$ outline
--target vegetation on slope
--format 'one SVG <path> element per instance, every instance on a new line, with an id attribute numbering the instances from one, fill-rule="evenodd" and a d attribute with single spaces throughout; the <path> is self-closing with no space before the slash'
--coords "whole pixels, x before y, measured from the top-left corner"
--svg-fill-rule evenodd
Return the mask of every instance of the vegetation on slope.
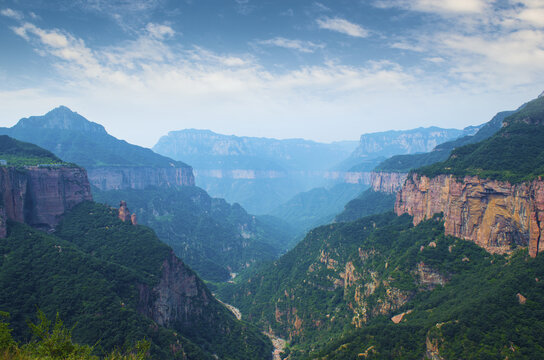
<path id="1" fill-rule="evenodd" d="M 540 97 L 528 103 L 520 110 L 504 120 L 505 126 L 500 131 L 490 138 L 479 143 L 468 145 L 454 150 L 449 159 L 444 162 L 415 170 L 417 173 L 431 177 L 441 174 L 452 174 L 458 177 L 469 175 L 515 183 L 529 181 L 540 176 L 544 175 L 544 131 L 544 97 Z"/>
<path id="2" fill-rule="evenodd" d="M 42 116 L 38 116 L 22 119 L 13 128 L 0 128 L 0 133 L 5 134 L 20 140 L 36 144 L 54 153 L 66 161 L 72 162 L 84 167 L 107 166 L 120 166 L 183 167 L 187 165 L 155 153 L 151 150 L 130 144 L 125 141 L 117 139 L 106 132 L 102 126 L 91 122 L 65 107 L 59 107 Z"/>
<path id="3" fill-rule="evenodd" d="M 331 222 L 344 205 L 365 190 L 368 186 L 360 184 L 350 184 L 342 183 L 329 188 L 317 188 L 304 192 L 298 194 L 285 203 L 273 210 L 270 214 L 279 218 L 289 223 L 296 229 L 299 234 L 303 234 L 310 229 Z"/>
<path id="4" fill-rule="evenodd" d="M 484 140 L 490 137 L 500 130 L 503 122 L 505 118 L 514 113 L 514 111 L 504 111 L 497 114 L 474 135 L 470 136 L 465 136 L 452 141 L 446 142 L 435 147 L 432 152 L 404 155 L 397 155 L 387 159 L 378 165 L 375 170 L 389 172 L 399 172 L 406 173 L 414 169 L 447 160 L 453 150 L 462 146 L 479 142 Z"/>
<path id="5" fill-rule="evenodd" d="M 541 358 L 544 332 L 544 305 L 540 300 L 544 294 L 544 285 L 540 280 L 544 275 L 544 258 L 528 259 L 524 249 L 509 257 L 488 254 L 472 242 L 444 236 L 443 223 L 438 216 L 413 228 L 409 216 L 395 217 L 392 213 L 368 217 L 354 222 L 329 225 L 312 230 L 300 244 L 277 261 L 242 283 L 221 289 L 221 295 L 239 307 L 248 318 L 264 327 L 270 326 L 278 333 L 292 340 L 288 351 L 292 359 L 353 359 L 365 353 L 367 359 L 422 359 L 428 350 L 427 340 L 436 345 L 444 359 L 484 359 L 491 358 L 530 359 Z M 390 316 L 411 310 L 400 324 L 393 324 Z M 527 299 L 525 304 L 519 303 L 518 292 Z"/>
<path id="6" fill-rule="evenodd" d="M 139 307 L 139 285 L 146 284 L 152 288 L 160 280 L 161 265 L 172 250 L 160 241 L 151 230 L 143 226 L 133 226 L 116 218 L 116 210 L 97 204 L 88 202 L 79 205 L 66 215 L 54 235 L 46 234 L 17 223 L 10 223 L 8 237 L 0 242 L 0 308 L 10 313 L 14 337 L 18 340 L 29 340 L 30 333 L 25 323 L 34 316 L 37 305 L 50 318 L 57 312 L 62 313 L 68 327 L 74 326 L 73 337 L 77 343 L 95 345 L 95 352 L 101 354 L 132 344 L 141 339 L 149 339 L 151 343 L 151 352 L 155 357 L 169 359 L 184 353 L 189 359 L 213 359 L 213 353 L 227 359 L 244 359 L 265 358 L 270 349 L 270 344 L 253 328 L 236 320 L 230 312 L 216 301 L 211 300 L 200 313 L 190 314 L 190 322 L 185 324 L 175 324 L 171 330 L 159 326 L 141 314 Z M 198 287 L 206 289 L 197 279 Z"/>
<path id="7" fill-rule="evenodd" d="M 231 205 L 220 199 L 211 198 L 206 192 L 197 187 L 180 187 L 182 188 L 106 191 L 93 191 L 94 200 L 116 206 L 124 199 L 132 212 L 137 214 L 138 222 L 149 226 L 154 229 L 160 239 L 172 247 L 175 253 L 205 280 L 222 281 L 230 279 L 230 273 L 236 273 L 258 261 L 275 259 L 286 248 L 290 238 L 285 238 L 282 233 L 276 232 L 269 222 L 264 222 L 246 213 L 244 209 L 237 204 Z"/>
<path id="8" fill-rule="evenodd" d="M 51 164 L 60 165 L 66 164 L 52 153 L 33 144 L 16 140 L 6 135 L 0 135 L 0 159 L 7 161 L 7 165 L 12 166 L 34 166 L 42 164 L 53 165 Z"/>
<path id="9" fill-rule="evenodd" d="M 377 192 L 372 189 L 368 189 L 360 195 L 346 204 L 343 211 L 335 217 L 335 222 L 347 222 L 356 220 L 373 214 L 377 214 L 392 211 L 394 207 L 396 196 L 395 194 L 389 194 L 381 192 Z"/>

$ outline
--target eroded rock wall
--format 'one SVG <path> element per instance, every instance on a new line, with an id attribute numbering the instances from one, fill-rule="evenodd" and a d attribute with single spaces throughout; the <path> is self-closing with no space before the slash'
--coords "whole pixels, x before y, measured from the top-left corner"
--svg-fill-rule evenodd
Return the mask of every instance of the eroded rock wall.
<path id="1" fill-rule="evenodd" d="M 135 189 L 139 190 L 151 187 L 193 186 L 195 182 L 192 169 L 191 167 L 170 168 L 148 167 L 115 167 L 111 166 L 107 167 L 98 167 L 88 168 L 89 183 L 103 191 L 114 190 Z"/>
<path id="2" fill-rule="evenodd" d="M 85 169 L 77 167 L 30 167 L 24 168 L 0 167 L 0 188 L 2 192 L 2 201 L 0 213 L 0 237 L 6 237 L 6 220 L 11 220 L 27 224 L 42 230 L 49 230 L 56 226 L 65 212 L 81 202 L 92 200 L 90 188 Z"/>
<path id="3" fill-rule="evenodd" d="M 541 179 L 515 185 L 494 180 L 485 180 L 469 176 L 459 181 L 451 175 L 442 175 L 432 178 L 413 174 L 398 193 L 394 211 L 399 215 L 406 213 L 412 215 L 414 224 L 430 218 L 437 213 L 444 213 L 445 234 L 473 241 L 491 253 L 507 253 L 517 246 L 528 246 L 530 255 L 535 256 L 544 249 L 544 243 L 541 239 L 544 228 L 544 183 Z"/>

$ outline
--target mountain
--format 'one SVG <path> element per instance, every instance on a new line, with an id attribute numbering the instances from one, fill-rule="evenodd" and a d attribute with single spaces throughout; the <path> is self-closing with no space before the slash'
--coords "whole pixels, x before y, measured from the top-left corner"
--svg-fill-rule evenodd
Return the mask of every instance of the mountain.
<path id="1" fill-rule="evenodd" d="M 94 197 L 97 201 L 117 207 L 121 201 L 126 201 L 134 209 L 140 223 L 152 227 L 163 241 L 173 247 L 176 254 L 207 280 L 223 281 L 260 260 L 272 260 L 284 251 L 293 236 L 290 229 L 279 231 L 269 223 L 265 223 L 248 214 L 238 205 L 230 205 L 221 199 L 213 199 L 203 190 L 194 186 L 194 179 L 191 166 L 155 153 L 151 150 L 127 143 L 106 133 L 103 127 L 64 107 L 59 107 L 42 116 L 34 116 L 22 119 L 13 127 L 0 129 L 19 138 L 38 142 L 61 158 L 82 164 L 87 171 Z"/>
<path id="2" fill-rule="evenodd" d="M 377 359 L 412 359 L 431 358 L 456 359 L 479 359 L 491 354 L 528 359 L 541 357 L 542 319 L 539 314 L 544 310 L 541 300 L 544 290 L 539 280 L 544 273 L 544 258 L 527 259 L 525 250 L 520 250 L 509 257 L 491 254 L 473 243 L 444 235 L 443 220 L 438 216 L 413 226 L 410 216 L 397 217 L 392 213 L 364 218 L 354 222 L 333 224 L 313 229 L 302 242 L 280 259 L 246 280 L 222 289 L 220 293 L 223 298 L 238 306 L 247 319 L 289 340 L 290 344 L 286 353 L 293 359 L 351 359 L 365 357 Z M 525 336 L 518 336 L 520 329 Z"/>
<path id="3" fill-rule="evenodd" d="M 214 196 L 224 198 L 230 202 L 237 202 L 253 213 L 263 214 L 286 201 L 297 193 L 323 184 L 331 177 L 340 176 L 329 172 L 331 167 L 345 158 L 356 147 L 356 142 L 339 142 L 327 144 L 300 139 L 281 140 L 268 138 L 242 137 L 218 134 L 208 130 L 187 129 L 169 132 L 167 136 L 163 136 L 153 148 L 157 153 L 177 159 L 182 159 L 194 165 L 197 183 Z"/>
<path id="4" fill-rule="evenodd" d="M 516 111 L 504 111 L 498 113 L 488 122 L 481 126 L 477 132 L 473 135 L 469 135 L 461 137 L 455 140 L 446 142 L 436 146 L 432 151 L 418 154 L 400 155 L 393 156 L 382 162 L 376 166 L 375 171 L 384 172 L 394 172 L 407 173 L 413 169 L 446 160 L 454 149 L 466 145 L 479 142 L 492 136 L 501 129 L 504 119 Z"/>
<path id="5" fill-rule="evenodd" d="M 504 119 L 504 125 L 501 130 L 487 140 L 455 149 L 446 161 L 415 170 L 399 194 L 395 207 L 397 214 L 408 213 L 414 216 L 414 224 L 438 212 L 444 212 L 446 233 L 476 242 L 491 252 L 508 253 L 519 246 L 527 246 L 532 257 L 544 249 L 544 244 L 540 241 L 543 231 L 542 225 L 544 220 L 544 183 L 541 178 L 544 173 L 544 98 L 540 97 L 528 103 L 520 110 Z"/>
<path id="6" fill-rule="evenodd" d="M 16 339 L 28 338 L 27 320 L 32 318 L 39 306 L 50 318 L 58 311 L 68 326 L 74 326 L 73 336 L 78 343 L 97 345 L 98 352 L 109 351 L 144 338 L 151 340 L 153 357 L 166 358 L 213 359 L 215 355 L 242 359 L 267 358 L 272 349 L 267 341 L 253 328 L 236 320 L 233 314 L 216 300 L 198 277 L 177 258 L 169 247 L 160 242 L 150 229 L 118 220 L 116 210 L 90 202 L 80 204 L 67 213 L 53 235 L 40 232 L 18 223 L 10 223 L 8 236 L 0 245 L 0 285 L 3 290 L 0 296 L 0 310 L 9 312 Z"/>
<path id="7" fill-rule="evenodd" d="M 544 98 L 537 98 L 504 119 L 502 128 L 486 140 L 454 149 L 446 161 L 411 171 L 395 200 L 395 212 L 369 216 L 352 222 L 339 222 L 312 229 L 296 247 L 271 264 L 220 288 L 222 299 L 237 306 L 248 320 L 287 339 L 290 343 L 284 355 L 292 359 L 347 359 L 362 358 L 385 359 L 461 359 L 506 358 L 532 359 L 542 357 L 543 304 L 540 300 L 544 294 L 541 278 L 544 273 L 544 259 L 540 253 L 544 247 L 541 241 L 544 219 L 544 148 Z M 346 220 L 383 209 L 385 192 L 368 192 L 360 196 L 366 201 L 346 206 Z"/>
<path id="8" fill-rule="evenodd" d="M 73 164 L 65 163 L 49 152 L 35 145 L 0 136 L 0 157 L 8 160 L 0 169 L 1 204 L 0 209 L 0 311 L 9 313 L 14 337 L 19 340 L 29 339 L 29 329 L 25 322 L 33 318 L 37 308 L 42 310 L 51 318 L 58 311 L 72 330 L 74 338 L 79 343 L 93 345 L 97 353 L 109 352 L 145 338 L 151 341 L 153 356 L 159 358 L 212 359 L 216 357 L 246 359 L 269 358 L 272 350 L 270 342 L 253 327 L 237 320 L 231 312 L 216 300 L 196 274 L 175 256 L 171 248 L 161 242 L 151 229 L 136 224 L 136 218 L 126 221 L 127 213 L 124 207 L 117 209 L 93 203 L 88 179 L 85 170 Z"/>
<path id="9" fill-rule="evenodd" d="M 276 222 L 271 218 L 266 222 L 257 217 L 250 215 L 238 204 L 231 205 L 222 199 L 211 198 L 204 190 L 194 186 L 165 189 L 161 188 L 141 190 L 114 190 L 105 192 L 95 191 L 95 200 L 115 206 L 122 201 L 127 202 L 140 223 L 148 225 L 155 230 L 160 239 L 172 247 L 177 255 L 206 280 L 223 281 L 258 262 L 275 259 L 286 249 L 293 235 L 290 228 L 276 230 Z"/>
<path id="10" fill-rule="evenodd" d="M 64 106 L 60 106 L 41 116 L 34 116 L 22 119 L 14 126 L 10 128 L 0 128 L 0 133 L 8 135 L 19 140 L 30 142 L 50 151 L 65 161 L 72 162 L 84 167 L 88 172 L 89 179 L 92 185 L 103 190 L 135 188 L 143 189 L 152 186 L 162 187 L 195 185 L 191 167 L 182 162 L 176 161 L 157 154 L 150 150 L 119 140 L 108 134 L 102 126 L 88 120 Z"/>
<path id="11" fill-rule="evenodd" d="M 351 171 L 371 171 L 382 161 L 392 156 L 428 152 L 440 144 L 467 135 L 473 135 L 479 128 L 472 126 L 462 130 L 456 129 L 446 129 L 435 127 L 419 128 L 408 130 L 396 130 L 365 134 L 361 135 L 360 141 L 358 146 L 349 157 L 340 166 Z"/>

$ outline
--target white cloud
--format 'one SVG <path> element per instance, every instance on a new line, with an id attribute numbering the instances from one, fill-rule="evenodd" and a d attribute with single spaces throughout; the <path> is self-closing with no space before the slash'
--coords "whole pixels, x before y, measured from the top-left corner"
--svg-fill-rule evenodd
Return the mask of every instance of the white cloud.
<path id="1" fill-rule="evenodd" d="M 416 11 L 432 13 L 438 13 L 444 15 L 452 15 L 475 14 L 481 13 L 490 7 L 490 5 L 496 1 L 493 0 L 379 0 L 374 3 L 379 7 L 399 7 Z"/>
<path id="2" fill-rule="evenodd" d="M 354 37 L 358 37 L 363 38 L 369 35 L 368 31 L 359 25 L 350 22 L 346 20 L 341 18 L 336 17 L 334 18 L 328 18 L 318 19 L 317 23 L 320 28 L 338 32 Z"/>
<path id="3" fill-rule="evenodd" d="M 164 24 L 160 24 L 148 23 L 146 27 L 146 29 L 150 35 L 154 38 L 162 40 L 163 39 L 174 36 L 175 35 L 175 31 L 169 26 Z"/>
<path id="4" fill-rule="evenodd" d="M 315 50 L 324 48 L 326 46 L 323 44 L 318 44 L 308 41 L 304 41 L 291 39 L 287 39 L 282 37 L 278 37 L 271 39 L 258 41 L 257 43 L 263 45 L 282 47 L 284 48 L 296 50 L 305 53 L 311 53 L 315 52 Z"/>
<path id="5" fill-rule="evenodd" d="M 0 14 L 3 16 L 9 17 L 18 20 L 22 20 L 24 17 L 22 13 L 18 11 L 9 8 L 5 8 L 5 9 L 0 10 Z"/>
<path id="6" fill-rule="evenodd" d="M 396 42 L 392 44 L 389 47 L 403 50 L 407 50 L 417 52 L 424 52 L 425 50 L 423 47 L 405 42 Z"/>

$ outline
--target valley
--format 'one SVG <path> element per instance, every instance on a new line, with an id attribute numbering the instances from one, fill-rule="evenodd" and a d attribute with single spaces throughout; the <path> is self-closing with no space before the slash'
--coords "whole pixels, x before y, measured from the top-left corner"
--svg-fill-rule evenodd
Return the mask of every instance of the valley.
<path id="1" fill-rule="evenodd" d="M 510 113 L 501 113 L 469 135 L 438 145 L 431 153 L 451 148 L 449 158 L 403 172 L 386 170 L 386 165 L 376 165 L 364 183 L 335 182 L 300 193 L 267 215 L 250 215 L 241 205 L 210 196 L 198 183 L 189 165 L 112 138 L 100 126 L 61 106 L 42 117 L 32 117 L 3 132 L 19 137 L 0 136 L 0 149 L 9 163 L 0 168 L 3 201 L 0 209 L 3 238 L 0 283 L 6 294 L 0 298 L 1 310 L 10 312 L 14 338 L 22 340 L 29 336 L 24 324 L 36 303 L 49 317 L 54 310 L 65 314 L 67 325 L 86 319 L 73 333 L 74 340 L 86 344 L 98 341 L 98 334 L 105 331 L 104 315 L 116 321 L 108 330 L 123 334 L 116 326 L 130 321 L 130 338 L 112 336 L 94 351 L 103 354 L 125 342 L 149 337 L 151 357 L 204 359 L 218 355 L 235 359 L 350 359 L 354 356 L 372 358 L 469 358 L 495 352 L 532 358 L 541 351 L 538 315 L 544 290 L 539 279 L 543 278 L 541 224 L 544 220 L 542 174 L 540 159 L 544 108 L 541 96 Z M 55 153 L 23 141 L 37 129 L 56 129 L 40 140 Z M 97 168 L 77 151 L 82 143 L 96 148 Z M 107 163 L 109 143 L 118 147 L 115 163 Z M 509 330 L 515 328 L 531 329 L 523 342 Z M 46 277 L 29 277 L 23 269 L 29 266 Z M 421 155 L 405 155 L 401 163 L 418 162 Z M 61 160 L 63 156 L 86 163 L 86 168 Z M 69 276 L 77 263 L 83 264 L 77 277 Z M 507 339 L 511 345 L 505 349 L 496 338 Z M 72 292 L 57 283 L 72 283 Z M 101 298 L 111 301 L 106 313 Z M 53 298 L 43 292 L 52 286 Z M 498 307 L 503 320 L 495 322 Z M 67 141 L 74 136 L 80 140 L 77 144 Z"/>
<path id="2" fill-rule="evenodd" d="M 0 349 L 1 360 L 544 360 L 544 0 L 206 0 L 48 0 L 0 0 Z"/>

